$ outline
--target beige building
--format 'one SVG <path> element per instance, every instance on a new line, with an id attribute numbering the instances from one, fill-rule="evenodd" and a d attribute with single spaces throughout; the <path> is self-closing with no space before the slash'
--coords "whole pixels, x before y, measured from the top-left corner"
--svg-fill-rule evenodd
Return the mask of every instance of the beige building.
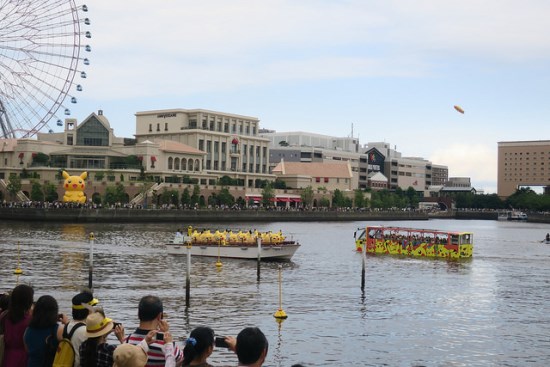
<path id="1" fill-rule="evenodd" d="M 550 182 L 550 141 L 546 140 L 540 140 L 538 141 L 520 141 L 498 142 L 498 164 L 497 193 L 499 197 L 505 198 L 513 194 L 519 187 L 526 186 L 544 186 L 546 191 Z"/>
<path id="2" fill-rule="evenodd" d="M 147 111 L 136 113 L 136 137 L 138 144 L 147 141 L 167 140 L 190 146 L 206 154 L 200 163 L 202 171 L 210 177 L 217 177 L 228 176 L 234 179 L 243 180 L 245 187 L 254 187 L 256 180 L 274 180 L 275 176 L 271 175 L 268 168 L 269 156 L 268 146 L 269 140 L 258 136 L 259 124 L 258 118 L 199 109 L 172 109 L 168 110 Z M 170 169 L 170 161 L 166 161 L 168 169 L 176 170 L 174 160 Z"/>
<path id="3" fill-rule="evenodd" d="M 305 188 L 310 186 L 315 190 L 323 188 L 329 191 L 333 191 L 337 189 L 341 191 L 350 191 L 354 189 L 353 184 L 351 167 L 349 162 L 330 162 L 317 163 L 287 162 L 283 160 L 272 170 L 279 180 L 284 181 L 289 188 Z"/>

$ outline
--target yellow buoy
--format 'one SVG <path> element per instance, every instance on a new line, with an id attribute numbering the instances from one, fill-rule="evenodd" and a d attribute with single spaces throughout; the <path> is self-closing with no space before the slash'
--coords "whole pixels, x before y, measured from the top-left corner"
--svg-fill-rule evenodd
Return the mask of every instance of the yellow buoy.
<path id="1" fill-rule="evenodd" d="M 18 253 L 17 266 L 13 273 L 16 275 L 20 275 L 24 273 L 20 267 L 20 244 L 18 241 Z"/>
<path id="2" fill-rule="evenodd" d="M 275 312 L 273 316 L 277 319 L 285 319 L 288 317 L 284 310 L 282 308 L 282 267 L 280 264 L 278 268 L 279 272 L 279 300 L 279 309 Z"/>

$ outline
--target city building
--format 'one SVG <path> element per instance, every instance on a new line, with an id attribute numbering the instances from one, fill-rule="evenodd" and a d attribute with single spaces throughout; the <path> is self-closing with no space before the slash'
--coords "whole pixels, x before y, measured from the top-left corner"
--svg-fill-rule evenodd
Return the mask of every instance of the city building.
<path id="1" fill-rule="evenodd" d="M 432 164 L 432 177 L 431 184 L 434 185 L 442 185 L 446 183 L 449 179 L 448 174 L 448 167 L 442 165 Z"/>
<path id="2" fill-rule="evenodd" d="M 385 168 L 385 156 L 375 147 L 369 149 L 363 154 L 360 156 L 359 173 L 359 188 L 363 190 L 369 187 L 375 190 L 389 189 L 387 176 L 384 174 Z"/>
<path id="3" fill-rule="evenodd" d="M 316 162 L 309 163 L 297 162 L 286 162 L 282 159 L 273 170 L 278 179 L 284 181 L 288 188 L 302 189 L 310 186 L 315 190 L 324 189 L 328 191 L 333 191 L 337 189 L 341 191 L 349 191 L 354 190 L 352 183 L 353 176 L 349 162 L 324 162 L 320 163 Z"/>
<path id="4" fill-rule="evenodd" d="M 498 142 L 498 156 L 497 195 L 504 199 L 515 193 L 518 188 L 523 187 L 543 187 L 545 193 L 549 193 L 550 177 L 550 140 L 539 140 L 537 141 L 518 141 Z"/>
<path id="5" fill-rule="evenodd" d="M 269 162 L 272 172 L 275 173 L 274 168 L 283 160 L 287 163 L 291 162 L 316 163 L 349 162 L 353 176 L 350 186 L 354 189 L 360 188 L 359 181 L 360 160 L 363 155 L 359 152 L 360 146 L 357 138 L 346 137 L 342 138 L 318 134 L 303 132 L 282 132 L 278 133 L 271 130 L 261 130 L 260 135 L 270 140 L 269 149 L 270 154 L 269 158 Z"/>
<path id="6" fill-rule="evenodd" d="M 269 140 L 258 135 L 259 127 L 259 118 L 200 109 L 170 109 L 166 110 L 145 111 L 136 113 L 136 138 L 138 143 L 149 141 L 154 142 L 160 140 L 172 141 L 192 147 L 206 154 L 201 162 L 200 170 L 213 179 L 225 176 L 242 181 L 246 187 L 254 187 L 257 180 L 275 180 L 274 176 L 269 173 Z M 208 184 L 208 178 L 201 178 L 201 184 Z M 173 173 L 179 176 L 180 172 L 172 166 Z"/>

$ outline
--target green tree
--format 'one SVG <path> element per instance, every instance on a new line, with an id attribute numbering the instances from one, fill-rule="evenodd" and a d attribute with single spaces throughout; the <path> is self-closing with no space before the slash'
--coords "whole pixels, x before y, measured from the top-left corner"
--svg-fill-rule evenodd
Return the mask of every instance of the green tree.
<path id="1" fill-rule="evenodd" d="M 417 208 L 419 200 L 417 191 L 411 186 L 409 186 L 405 194 L 408 200 L 408 202 L 409 206 Z"/>
<path id="2" fill-rule="evenodd" d="M 15 199 L 18 192 L 21 191 L 22 186 L 21 179 L 15 175 L 11 175 L 13 176 L 10 176 L 9 181 L 7 185 L 7 190 L 10 194 L 12 200 L 14 200 Z"/>
<path id="3" fill-rule="evenodd" d="M 127 203 L 128 201 L 128 196 L 126 193 L 123 185 L 119 183 L 118 183 L 113 186 L 108 186 L 106 187 L 105 198 L 104 202 L 110 205 L 118 203 Z"/>
<path id="4" fill-rule="evenodd" d="M 322 197 L 319 201 L 319 206 L 322 207 L 328 208 L 330 205 L 330 200 L 326 197 Z"/>
<path id="5" fill-rule="evenodd" d="M 38 181 L 33 181 L 32 184 L 30 198 L 33 201 L 44 201 L 44 195 L 43 191 L 42 186 Z"/>
<path id="6" fill-rule="evenodd" d="M 179 193 L 175 190 L 168 190 L 165 188 L 160 195 L 160 203 L 168 205 L 169 204 L 178 205 L 179 197 Z"/>
<path id="7" fill-rule="evenodd" d="M 185 188 L 182 193 L 180 200 L 182 205 L 189 205 L 191 201 L 190 198 L 190 196 L 188 188 Z"/>
<path id="8" fill-rule="evenodd" d="M 49 202 L 53 202 L 57 200 L 58 200 L 58 196 L 57 189 L 55 185 L 51 183 L 45 183 L 42 188 L 44 195 L 45 201 Z"/>
<path id="9" fill-rule="evenodd" d="M 235 202 L 235 198 L 231 194 L 228 189 L 229 188 L 222 188 L 217 196 L 219 203 L 220 204 L 228 206 L 232 206 Z"/>
<path id="10" fill-rule="evenodd" d="M 366 201 L 363 190 L 358 189 L 354 191 L 354 203 L 355 207 L 359 208 L 363 208 L 366 207 Z"/>
<path id="11" fill-rule="evenodd" d="M 267 184 L 262 190 L 262 205 L 266 207 L 271 206 L 275 197 L 275 192 L 271 184 Z"/>
<path id="12" fill-rule="evenodd" d="M 341 190 L 335 188 L 332 199 L 332 203 L 333 207 L 344 207 L 348 206 L 348 201 Z"/>
<path id="13" fill-rule="evenodd" d="M 301 195 L 301 199 L 305 206 L 311 207 L 313 202 L 313 199 L 314 195 L 312 186 L 310 185 L 303 189 L 302 190 Z"/>
<path id="14" fill-rule="evenodd" d="M 190 200 L 191 205 L 199 204 L 200 192 L 200 188 L 198 184 L 195 184 L 193 190 Z"/>

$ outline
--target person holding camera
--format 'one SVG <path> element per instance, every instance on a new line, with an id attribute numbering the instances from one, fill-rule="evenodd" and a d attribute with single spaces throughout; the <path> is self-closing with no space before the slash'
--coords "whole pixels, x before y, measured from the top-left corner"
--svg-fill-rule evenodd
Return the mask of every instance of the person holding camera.
<path id="1" fill-rule="evenodd" d="M 183 351 L 183 366 L 202 367 L 212 367 L 207 361 L 207 359 L 213 352 L 215 340 L 214 331 L 210 328 L 203 325 L 192 330 L 188 339 L 186 339 Z"/>
<path id="2" fill-rule="evenodd" d="M 116 325 L 112 319 L 106 317 L 103 311 L 99 310 L 88 315 L 86 319 L 86 335 L 87 339 L 81 344 L 79 352 L 80 362 L 80 367 L 112 367 L 114 361 L 113 354 L 117 346 L 112 344 L 107 344 L 107 336 L 113 329 L 116 336 L 121 344 L 124 339 L 124 329 L 121 323 Z"/>
<path id="3" fill-rule="evenodd" d="M 149 345 L 147 367 L 164 366 L 167 361 L 163 348 L 167 348 L 172 350 L 171 356 L 173 356 L 177 365 L 181 364 L 183 357 L 183 353 L 177 346 L 172 343 L 166 343 L 164 337 L 169 331 L 169 326 L 164 317 L 162 302 L 158 296 L 149 295 L 141 298 L 138 307 L 139 326 L 135 331 L 126 338 L 127 342 L 134 345 L 138 345 L 146 336 L 151 331 L 156 331 L 156 339 Z M 167 344 L 173 344 L 168 346 Z"/>

